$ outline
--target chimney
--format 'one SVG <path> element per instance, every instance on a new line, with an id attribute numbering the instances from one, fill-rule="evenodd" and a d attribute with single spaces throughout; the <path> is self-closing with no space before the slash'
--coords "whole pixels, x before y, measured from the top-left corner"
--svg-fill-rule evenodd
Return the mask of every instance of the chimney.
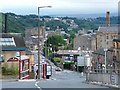
<path id="1" fill-rule="evenodd" d="M 120 40 L 120 0 L 118 3 L 118 37 Z"/>
<path id="2" fill-rule="evenodd" d="M 8 26 L 7 18 L 7 14 L 5 14 L 5 29 L 4 33 L 7 33 L 8 29 L 7 24 Z"/>
<path id="3" fill-rule="evenodd" d="M 110 12 L 108 10 L 106 13 L 106 22 L 108 28 L 110 25 Z"/>

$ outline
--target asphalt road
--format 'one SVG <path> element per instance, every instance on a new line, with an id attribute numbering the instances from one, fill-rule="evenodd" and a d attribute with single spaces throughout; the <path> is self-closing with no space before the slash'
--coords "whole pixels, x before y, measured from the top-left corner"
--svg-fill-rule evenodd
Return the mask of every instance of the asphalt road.
<path id="1" fill-rule="evenodd" d="M 47 80 L 38 80 L 34 81 L 36 80 L 17 81 L 13 81 L 9 82 L 3 81 L 2 84 L 2 88 L 36 88 L 40 89 L 38 88 L 45 90 L 43 89 L 55 88 L 53 89 L 57 88 L 61 89 L 59 88 L 107 88 L 102 86 L 97 85 L 87 84 L 83 81 L 85 81 L 85 77 L 80 75 L 79 73 L 73 71 L 63 70 L 65 71 L 61 71 L 59 72 L 55 71 L 54 74 L 55 77 Z"/>
<path id="2" fill-rule="evenodd" d="M 81 74 L 73 71 L 64 70 L 64 71 L 57 72 L 56 71 L 55 76 L 53 80 L 48 80 L 38 81 L 38 86 L 43 89 L 44 88 L 108 88 L 106 87 L 95 85 L 85 83 L 85 77 L 80 75 Z"/>
<path id="3" fill-rule="evenodd" d="M 105 90 L 107 90 L 108 87 L 107 87 L 96 85 L 89 84 L 85 83 L 85 76 L 82 76 L 80 73 L 73 71 L 66 70 L 62 71 L 55 71 L 56 66 L 51 62 L 49 60 L 49 62 L 52 66 L 52 77 L 50 79 L 46 80 L 40 79 L 42 80 L 31 80 L 15 81 L 2 81 L 0 84 L 2 83 L 2 88 L 8 88 L 6 89 L 2 89 L 5 90 L 18 90 L 20 89 L 25 90 L 23 89 L 28 90 L 49 90 L 47 89 L 52 90 L 57 89 L 62 90 L 60 89 L 65 90 L 71 89 L 74 90 L 78 89 L 82 90 L 80 89 L 88 90 L 88 89 L 90 90 L 90 88 L 93 90 L 93 88 L 96 88 L 98 90 L 101 88 L 103 90 L 104 90 L 105 87 Z"/>

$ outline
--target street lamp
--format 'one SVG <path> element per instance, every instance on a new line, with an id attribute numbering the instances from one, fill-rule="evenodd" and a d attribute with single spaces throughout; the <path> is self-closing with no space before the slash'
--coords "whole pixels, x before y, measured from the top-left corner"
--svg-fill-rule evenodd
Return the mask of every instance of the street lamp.
<path id="1" fill-rule="evenodd" d="M 106 72 L 107 67 L 106 64 L 107 66 L 107 49 L 108 51 L 107 46 L 107 31 L 106 29 L 105 37 L 106 41 L 105 39 L 105 49 L 104 47 L 105 56 L 104 60 L 106 61 L 104 61 L 105 65 L 105 74 L 107 71 Z"/>
<path id="2" fill-rule="evenodd" d="M 106 72 L 106 66 L 107 62 L 106 64 L 107 56 L 107 49 L 108 48 L 104 49 L 105 53 L 105 74 Z"/>
<path id="3" fill-rule="evenodd" d="M 39 57 L 40 53 L 40 11 L 39 13 L 40 8 L 51 8 L 51 6 L 40 6 L 42 7 L 38 7 L 38 79 L 40 79 L 40 55 Z"/>

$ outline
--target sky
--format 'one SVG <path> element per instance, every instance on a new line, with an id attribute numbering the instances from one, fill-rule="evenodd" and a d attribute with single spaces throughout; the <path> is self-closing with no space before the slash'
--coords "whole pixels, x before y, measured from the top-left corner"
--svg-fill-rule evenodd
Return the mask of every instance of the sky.
<path id="1" fill-rule="evenodd" d="M 40 10 L 40 14 L 43 15 L 54 15 L 71 14 L 95 14 L 106 13 L 106 11 L 110 11 L 112 13 L 117 13 L 118 11 L 118 3 L 120 0 L 0 0 L 0 6 L 3 6 L 0 8 L 0 12 L 5 12 L 3 13 L 10 12 L 20 15 L 21 15 L 37 14 L 38 13 L 37 8 L 41 6 L 52 6 L 52 8 L 41 8 Z"/>

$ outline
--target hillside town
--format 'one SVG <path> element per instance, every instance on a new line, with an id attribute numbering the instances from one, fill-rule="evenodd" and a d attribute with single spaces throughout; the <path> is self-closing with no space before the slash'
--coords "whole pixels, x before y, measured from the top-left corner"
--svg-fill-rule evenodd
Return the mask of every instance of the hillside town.
<path id="1" fill-rule="evenodd" d="M 35 79 L 33 80 L 40 79 L 49 79 L 58 78 L 56 74 L 54 77 L 54 73 L 59 72 L 64 72 L 64 74 L 66 70 L 77 73 L 82 77 L 85 77 L 85 81 L 91 83 L 99 84 L 100 83 L 105 86 L 117 88 L 120 88 L 120 36 L 119 25 L 111 25 L 110 20 L 110 13 L 108 10 L 106 13 L 106 25 L 98 27 L 96 31 L 91 29 L 87 30 L 84 29 L 80 30 L 72 36 L 71 34 L 66 32 L 65 30 L 66 29 L 59 26 L 54 30 L 50 30 L 53 28 L 46 26 L 47 22 L 52 20 L 57 21 L 61 21 L 67 25 L 67 29 L 69 32 L 74 29 L 78 29 L 79 25 L 77 25 L 73 19 L 63 19 L 58 17 L 52 18 L 44 18 L 45 20 L 43 26 L 34 27 L 26 28 L 25 31 L 25 36 L 22 35 L 22 33 L 17 33 L 9 32 L 7 19 L 7 15 L 5 15 L 5 28 L 1 34 L 0 32 L 0 42 L 1 50 L 0 55 L 1 53 L 0 60 L 0 65 L 2 69 L 2 74 L 1 79 L 5 80 L 7 79 L 26 80 Z M 61 77 L 62 78 L 64 76 L 59 76 L 59 78 Z M 36 75 L 38 74 L 37 78 L 36 79 Z M 20 17 L 15 17 L 18 18 Z M 11 77 L 6 77 L 9 76 Z"/>

